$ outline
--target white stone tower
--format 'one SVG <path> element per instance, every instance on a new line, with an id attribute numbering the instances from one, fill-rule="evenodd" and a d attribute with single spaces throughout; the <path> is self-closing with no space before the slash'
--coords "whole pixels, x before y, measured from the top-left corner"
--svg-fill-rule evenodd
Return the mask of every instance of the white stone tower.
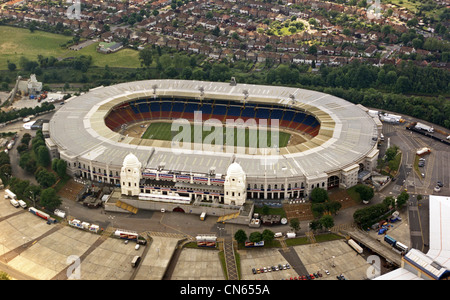
<path id="1" fill-rule="evenodd" d="M 227 174 L 225 178 L 224 187 L 224 204 L 231 205 L 242 205 L 245 203 L 247 194 L 246 191 L 246 175 L 242 168 L 238 163 L 234 162 L 228 167 Z"/>
<path id="2" fill-rule="evenodd" d="M 121 193 L 125 195 L 134 196 L 138 196 L 140 192 L 140 188 L 139 186 L 140 180 L 142 176 L 141 171 L 141 167 L 142 165 L 134 154 L 130 153 L 124 158 L 123 165 L 121 169 L 120 179 L 121 183 Z"/>

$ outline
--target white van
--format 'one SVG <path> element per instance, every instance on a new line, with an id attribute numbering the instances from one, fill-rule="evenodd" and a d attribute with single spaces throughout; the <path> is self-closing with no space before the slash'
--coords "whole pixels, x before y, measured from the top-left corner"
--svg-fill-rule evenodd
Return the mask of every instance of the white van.
<path id="1" fill-rule="evenodd" d="M 11 199 L 10 202 L 14 207 L 18 208 L 20 206 L 18 201 L 14 199 Z"/>
<path id="2" fill-rule="evenodd" d="M 25 209 L 27 206 L 26 202 L 22 200 L 18 200 L 19 205 L 23 208 Z"/>

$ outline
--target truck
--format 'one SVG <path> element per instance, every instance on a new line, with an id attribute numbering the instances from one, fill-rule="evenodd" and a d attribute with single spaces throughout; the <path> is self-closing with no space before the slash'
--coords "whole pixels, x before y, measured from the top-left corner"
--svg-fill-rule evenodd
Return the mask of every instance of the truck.
<path id="1" fill-rule="evenodd" d="M 388 235 L 385 235 L 384 240 L 386 242 L 390 245 L 394 247 L 396 243 L 397 243 L 395 239 Z"/>
<path id="2" fill-rule="evenodd" d="M 20 206 L 19 202 L 16 200 L 15 199 L 11 199 L 10 201 L 11 205 L 12 205 L 17 208 Z"/>
<path id="3" fill-rule="evenodd" d="M 213 248 L 216 247 L 217 239 L 218 238 L 214 235 L 210 234 L 200 234 L 196 236 L 197 247 L 209 247 Z"/>
<path id="4" fill-rule="evenodd" d="M 293 232 L 289 232 L 287 233 L 286 234 L 286 238 L 295 238 L 296 236 L 297 235 Z"/>
<path id="5" fill-rule="evenodd" d="M 348 243 L 356 252 L 357 250 L 357 253 L 362 254 L 363 252 L 363 248 L 359 245 L 352 239 L 350 239 L 349 238 Z"/>
<path id="6" fill-rule="evenodd" d="M 421 156 L 429 153 L 432 151 L 429 148 L 425 147 L 424 147 L 420 149 L 416 152 L 416 155 Z"/>
<path id="7" fill-rule="evenodd" d="M 25 209 L 27 206 L 26 202 L 22 200 L 19 200 L 17 201 L 21 207 Z"/>
<path id="8" fill-rule="evenodd" d="M 418 122 L 417 122 L 415 126 L 416 129 L 428 131 L 428 132 L 432 133 L 434 132 L 434 128 L 425 124 Z"/>
<path id="9" fill-rule="evenodd" d="M 33 207 L 30 207 L 28 211 L 39 217 L 47 221 L 47 224 L 56 223 L 56 220 L 46 213 L 39 210 Z"/>
<path id="10" fill-rule="evenodd" d="M 202 212 L 200 216 L 200 220 L 203 221 L 206 219 L 206 212 Z"/>
<path id="11" fill-rule="evenodd" d="M 246 241 L 245 243 L 245 247 L 249 248 L 250 247 L 263 247 L 264 245 L 264 241 L 256 242 Z"/>
<path id="12" fill-rule="evenodd" d="M 132 240 L 137 240 L 139 235 L 138 234 L 137 232 L 126 230 L 121 229 L 117 229 L 114 233 L 115 236 L 123 239 Z"/>
<path id="13" fill-rule="evenodd" d="M 131 266 L 134 268 L 138 266 L 141 259 L 141 257 L 139 256 L 134 256 L 131 262 Z"/>
<path id="14" fill-rule="evenodd" d="M 399 115 L 390 114 L 386 113 L 380 116 L 380 120 L 385 122 L 398 124 L 399 123 L 403 123 L 404 121 L 405 120 L 401 118 L 403 117 Z"/>
<path id="15" fill-rule="evenodd" d="M 8 143 L 7 148 L 9 150 L 11 150 L 15 143 L 15 142 L 16 141 L 12 140 Z"/>
<path id="16" fill-rule="evenodd" d="M 11 191 L 12 190 L 6 189 L 5 188 L 5 193 L 4 195 L 5 199 L 11 198 L 12 199 L 16 199 L 16 194 Z"/>

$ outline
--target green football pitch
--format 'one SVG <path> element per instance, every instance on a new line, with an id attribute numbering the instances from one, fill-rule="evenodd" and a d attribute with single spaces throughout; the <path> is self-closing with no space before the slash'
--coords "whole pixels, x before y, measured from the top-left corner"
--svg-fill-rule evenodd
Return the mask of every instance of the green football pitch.
<path id="1" fill-rule="evenodd" d="M 203 128 L 199 128 L 196 130 L 195 126 L 202 127 L 199 125 L 190 124 L 190 127 L 186 128 L 174 124 L 174 131 L 172 131 L 172 122 L 156 122 L 150 124 L 142 136 L 143 139 L 152 139 L 170 141 L 176 136 L 178 137 L 182 136 L 188 136 L 190 130 L 191 141 L 194 141 L 194 134 L 202 132 L 202 142 L 210 144 L 215 144 L 216 142 L 213 137 L 220 135 L 220 132 L 216 133 L 215 130 L 219 130 L 212 127 L 210 131 Z M 245 147 L 249 147 L 249 139 L 251 139 L 250 147 L 256 144 L 258 148 L 272 147 L 272 132 L 268 130 L 266 134 L 267 139 L 267 143 L 259 143 L 259 129 L 253 129 L 245 128 Z M 222 136 L 223 144 L 226 144 L 227 139 L 234 139 L 234 145 L 237 146 L 243 145 L 243 130 L 233 127 L 233 129 L 222 127 Z M 290 134 L 282 131 L 278 131 L 278 143 L 275 139 L 274 144 L 281 148 L 287 146 L 290 138 Z M 182 133 L 183 130 L 189 130 L 187 133 Z M 256 137 L 257 142 L 254 141 Z"/>

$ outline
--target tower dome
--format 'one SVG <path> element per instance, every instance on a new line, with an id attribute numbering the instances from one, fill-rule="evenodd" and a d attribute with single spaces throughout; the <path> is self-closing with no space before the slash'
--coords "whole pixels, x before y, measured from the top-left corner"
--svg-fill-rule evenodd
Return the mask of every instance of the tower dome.
<path id="1" fill-rule="evenodd" d="M 236 176 L 245 175 L 245 173 L 242 168 L 240 164 L 236 162 L 235 162 L 231 164 L 230 165 L 227 170 L 227 175 L 231 175 Z"/>
<path id="2" fill-rule="evenodd" d="M 135 168 L 133 167 L 140 168 L 141 164 L 138 159 L 134 154 L 130 153 L 125 157 L 125 158 L 123 162 L 123 166 L 126 167 Z"/>

